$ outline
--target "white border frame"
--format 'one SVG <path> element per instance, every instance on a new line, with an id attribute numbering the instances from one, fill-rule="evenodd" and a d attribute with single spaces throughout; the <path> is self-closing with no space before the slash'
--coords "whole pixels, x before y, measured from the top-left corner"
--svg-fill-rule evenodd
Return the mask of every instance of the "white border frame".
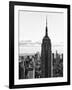
<path id="1" fill-rule="evenodd" d="M 14 83 L 15 85 L 19 85 L 22 84 L 20 85 L 29 84 L 34 84 L 43 83 L 47 83 L 62 82 L 67 82 L 67 56 L 66 58 L 67 54 L 67 9 L 65 8 L 54 8 L 50 7 L 52 8 L 48 7 L 41 7 L 27 6 L 20 6 L 16 5 L 18 6 L 14 6 L 14 39 L 15 37 L 14 45 L 15 49 L 14 50 L 14 57 L 15 55 L 14 60 Z M 47 11 L 48 13 L 48 11 L 52 12 L 50 11 L 55 12 L 63 12 L 64 14 L 64 51 L 63 66 L 63 71 L 64 69 L 63 73 L 63 77 L 53 78 L 46 78 L 32 79 L 25 79 L 21 80 L 20 78 L 20 80 L 18 79 L 19 75 L 18 77 L 19 73 L 19 69 L 18 65 L 19 67 L 18 63 L 19 65 L 18 60 L 18 34 L 19 36 L 18 31 L 18 11 L 20 10 L 26 10 L 41 11 Z"/>

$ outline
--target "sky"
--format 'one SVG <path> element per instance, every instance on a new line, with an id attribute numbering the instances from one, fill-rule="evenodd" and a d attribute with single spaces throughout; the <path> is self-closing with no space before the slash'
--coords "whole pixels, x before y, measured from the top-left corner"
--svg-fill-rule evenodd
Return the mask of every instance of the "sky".
<path id="1" fill-rule="evenodd" d="M 63 52 L 64 38 L 64 14 L 60 12 L 61 13 L 51 12 L 42 12 L 28 11 L 24 11 L 20 10 L 18 16 L 19 14 L 19 26 L 18 24 L 19 28 L 19 49 L 20 53 L 34 53 L 38 51 L 40 52 L 41 50 L 41 46 L 42 40 L 45 35 L 46 22 L 46 18 L 47 16 L 47 21 L 48 35 L 51 40 L 52 48 L 52 52 L 55 52 L 57 49 L 59 52 Z"/>

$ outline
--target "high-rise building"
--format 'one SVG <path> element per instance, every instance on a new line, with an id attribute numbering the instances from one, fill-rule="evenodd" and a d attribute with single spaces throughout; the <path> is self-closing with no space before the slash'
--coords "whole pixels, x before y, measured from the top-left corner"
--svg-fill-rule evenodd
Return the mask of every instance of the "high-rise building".
<path id="1" fill-rule="evenodd" d="M 41 52 L 41 71 L 42 75 L 41 73 L 42 76 L 40 77 L 45 78 L 51 77 L 51 41 L 48 35 L 47 21 L 47 17 L 46 19 L 46 28 L 45 35 L 42 41 Z"/>

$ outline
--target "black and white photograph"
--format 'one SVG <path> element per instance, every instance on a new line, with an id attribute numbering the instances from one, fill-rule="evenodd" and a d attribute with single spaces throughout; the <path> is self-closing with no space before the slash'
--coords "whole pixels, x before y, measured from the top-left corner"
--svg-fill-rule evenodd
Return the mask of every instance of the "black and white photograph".
<path id="1" fill-rule="evenodd" d="M 68 53 L 69 52 L 68 47 L 69 42 L 68 44 L 69 36 L 68 38 L 70 28 L 69 27 L 69 12 L 71 11 L 68 11 L 70 7 L 66 5 L 56 5 L 58 6 L 51 4 L 42 4 L 36 3 L 38 4 L 32 3 L 23 3 L 21 2 L 20 4 L 16 2 L 10 4 L 14 5 L 12 10 L 12 6 L 11 9 L 12 11 L 10 15 L 15 15 L 13 17 L 14 21 L 11 19 L 12 20 L 11 25 L 13 21 L 14 22 L 14 26 L 13 27 L 11 26 L 14 30 L 14 62 L 11 62 L 14 64 L 14 68 L 13 66 L 10 66 L 11 68 L 13 67 L 14 69 L 13 74 L 14 72 L 14 76 L 13 79 L 14 85 L 19 85 L 23 87 L 23 85 L 27 87 L 27 85 L 32 85 L 36 86 L 39 84 L 44 84 L 52 86 L 54 84 L 60 85 L 67 84 L 65 85 L 69 84 L 69 72 L 70 74 L 68 63 L 71 62 L 67 59 L 69 58 Z M 11 83 L 13 84 L 12 81 Z"/>
<path id="2" fill-rule="evenodd" d="M 19 51 L 19 79 L 23 79 L 40 78 L 44 78 L 59 77 L 63 77 L 63 54 L 64 50 L 63 52 L 64 44 L 64 14 L 61 12 L 36 12 L 32 11 L 34 12 L 28 11 L 19 11 L 19 42 L 19 47 L 18 45 Z"/>

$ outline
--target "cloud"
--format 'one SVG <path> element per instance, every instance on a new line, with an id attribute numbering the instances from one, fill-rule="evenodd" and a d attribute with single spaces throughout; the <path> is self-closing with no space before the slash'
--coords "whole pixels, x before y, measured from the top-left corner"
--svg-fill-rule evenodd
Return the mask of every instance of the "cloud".
<path id="1" fill-rule="evenodd" d="M 26 41 L 22 41 L 18 44 L 21 46 L 35 46 L 38 45 L 36 46 L 41 45 L 41 42 L 40 41 L 34 42 L 30 41 L 32 40 L 28 40 Z"/>
<path id="2" fill-rule="evenodd" d="M 25 40 L 27 41 L 23 41 L 19 42 L 19 46 L 27 46 L 25 47 L 29 46 L 27 47 L 32 46 L 30 47 L 35 46 L 41 46 L 41 42 L 39 41 L 33 42 L 30 40 Z M 55 42 L 51 45 L 54 47 L 63 47 L 64 45 L 64 43 L 62 42 Z"/>

